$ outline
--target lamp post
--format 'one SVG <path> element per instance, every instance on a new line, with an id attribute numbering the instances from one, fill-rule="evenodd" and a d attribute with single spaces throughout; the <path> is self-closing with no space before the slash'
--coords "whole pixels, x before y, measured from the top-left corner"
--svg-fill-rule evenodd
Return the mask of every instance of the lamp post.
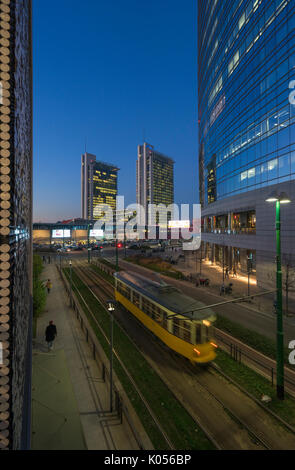
<path id="1" fill-rule="evenodd" d="M 107 308 L 110 314 L 110 366 L 110 412 L 114 411 L 113 410 L 113 313 L 115 309 L 116 302 L 114 300 L 111 300 L 107 301 Z"/>
<path id="2" fill-rule="evenodd" d="M 88 262 L 90 265 L 90 224 L 88 224 L 87 235 L 87 244 L 88 258 Z"/>
<path id="3" fill-rule="evenodd" d="M 251 256 L 248 256 L 247 263 L 248 282 L 248 298 L 250 295 L 250 276 L 252 272 L 252 261 L 250 257 Z"/>
<path id="4" fill-rule="evenodd" d="M 116 271 L 117 273 L 119 269 L 118 266 L 119 262 L 118 261 L 118 241 L 116 238 L 116 244 L 115 242 L 116 248 Z"/>
<path id="5" fill-rule="evenodd" d="M 277 320 L 277 396 L 280 400 L 284 400 L 284 352 L 283 329 L 283 321 L 282 298 L 282 280 L 281 257 L 281 243 L 280 230 L 281 226 L 280 215 L 280 205 L 292 202 L 284 192 L 279 195 L 274 191 L 266 200 L 266 202 L 276 202 L 276 257 L 277 269 L 276 276 L 277 298 L 276 306 Z"/>
<path id="6" fill-rule="evenodd" d="M 69 263 L 70 269 L 70 303 L 72 306 L 72 262 L 70 259 Z"/>

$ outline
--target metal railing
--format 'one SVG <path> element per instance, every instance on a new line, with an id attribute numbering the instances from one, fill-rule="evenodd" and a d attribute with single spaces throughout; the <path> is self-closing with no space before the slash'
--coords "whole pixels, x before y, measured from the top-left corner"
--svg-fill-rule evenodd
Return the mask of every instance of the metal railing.
<path id="1" fill-rule="evenodd" d="M 262 375 L 269 379 L 273 387 L 275 385 L 276 373 L 276 368 L 275 361 L 268 357 L 264 355 L 264 359 L 270 363 L 267 364 L 261 360 L 260 361 L 256 351 L 251 354 L 251 348 L 246 345 L 242 346 L 229 339 L 226 339 L 222 333 L 215 329 L 215 336 L 221 348 L 221 343 L 225 346 L 224 350 L 225 349 L 235 361 L 241 364 L 243 363 L 249 367 L 249 362 L 251 363 L 256 372 L 260 370 L 261 374 Z M 295 376 L 293 380 L 290 376 L 293 372 L 291 369 L 285 367 L 285 382 L 290 391 L 294 396 L 295 392 Z"/>
<path id="2" fill-rule="evenodd" d="M 96 338 L 91 329 L 87 327 L 84 316 L 84 312 L 81 312 L 81 308 L 73 293 L 71 297 L 70 288 L 66 280 L 58 265 L 57 266 L 71 305 L 76 315 L 76 317 L 79 322 L 82 332 L 85 333 L 86 341 L 91 349 L 93 358 L 95 360 L 101 371 L 101 378 L 105 383 L 107 378 L 110 382 L 110 376 L 108 368 L 105 363 L 105 361 L 102 357 L 96 345 Z M 135 427 L 129 412 L 128 408 L 124 403 L 122 397 L 114 384 L 113 386 L 115 402 L 115 410 L 121 424 L 123 423 L 123 416 L 125 417 L 140 450 L 144 450 L 145 446 L 140 439 L 138 431 Z"/>
<path id="3" fill-rule="evenodd" d="M 256 228 L 248 227 L 243 227 L 234 229 L 222 228 L 217 228 L 213 229 L 209 228 L 202 228 L 201 232 L 211 234 L 209 233 L 216 234 L 235 235 L 247 234 L 251 235 L 255 235 L 256 233 Z"/>

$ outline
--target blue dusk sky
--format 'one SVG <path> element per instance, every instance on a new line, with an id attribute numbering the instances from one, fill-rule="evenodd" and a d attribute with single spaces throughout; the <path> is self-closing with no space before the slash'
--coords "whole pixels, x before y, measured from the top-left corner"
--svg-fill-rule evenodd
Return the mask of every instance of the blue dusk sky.
<path id="1" fill-rule="evenodd" d="M 34 0 L 33 21 L 34 63 L 34 221 L 55 221 L 81 216 L 80 173 L 81 155 L 85 150 L 96 155 L 98 160 L 113 163 L 119 166 L 119 194 L 124 195 L 126 205 L 136 201 L 136 169 L 137 147 L 144 139 L 159 151 L 175 160 L 175 203 L 198 203 L 197 118 L 197 0 L 83 0 Z"/>

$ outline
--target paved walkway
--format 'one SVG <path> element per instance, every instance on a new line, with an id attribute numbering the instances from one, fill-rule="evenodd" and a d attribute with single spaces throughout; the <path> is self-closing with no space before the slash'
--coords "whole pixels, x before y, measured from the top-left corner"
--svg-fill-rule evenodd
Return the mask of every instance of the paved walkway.
<path id="1" fill-rule="evenodd" d="M 67 297 L 54 263 L 45 267 L 42 278 L 45 280 L 50 278 L 53 284 L 52 292 L 48 295 L 46 310 L 38 320 L 37 329 L 37 336 L 34 342 L 33 357 L 32 450 L 69 450 L 73 449 L 104 450 L 136 450 L 138 447 L 127 423 L 121 424 L 116 414 L 111 414 L 107 411 L 109 394 L 108 387 L 101 379 L 101 374 L 75 317 L 69 307 Z M 44 336 L 45 329 L 51 319 L 56 324 L 58 334 L 54 344 L 53 351 L 48 352 Z"/>
<path id="2" fill-rule="evenodd" d="M 167 251 L 164 253 L 156 253 L 152 256 L 156 257 L 160 256 L 165 259 L 171 257 L 179 261 L 173 267 L 187 276 L 192 275 L 195 280 L 201 269 L 201 278 L 208 278 L 211 284 L 205 289 L 209 292 L 219 296 L 221 287 L 223 282 L 223 278 L 222 267 L 203 260 L 200 268 L 200 263 L 199 254 L 193 254 L 180 250 L 175 252 Z M 238 272 L 236 276 L 230 274 L 224 281 L 225 287 L 231 282 L 233 291 L 231 296 L 226 295 L 226 299 L 241 297 L 247 295 L 248 291 L 248 276 Z M 251 307 L 261 312 L 266 312 L 270 314 L 274 314 L 274 307 L 273 303 L 276 296 L 275 292 L 273 293 L 264 295 L 252 299 L 250 303 Z M 295 285 L 290 288 L 289 297 L 289 315 L 295 315 Z M 257 294 L 263 291 L 256 283 L 256 279 L 253 274 L 250 278 L 250 294 Z M 285 291 L 283 291 L 283 305 L 284 313 L 286 308 L 285 297 Z M 273 289 L 276 288 L 276 281 L 274 277 L 273 284 Z M 180 254 L 184 254 L 185 258 L 178 259 Z M 270 288 L 266 290 L 272 290 Z"/>

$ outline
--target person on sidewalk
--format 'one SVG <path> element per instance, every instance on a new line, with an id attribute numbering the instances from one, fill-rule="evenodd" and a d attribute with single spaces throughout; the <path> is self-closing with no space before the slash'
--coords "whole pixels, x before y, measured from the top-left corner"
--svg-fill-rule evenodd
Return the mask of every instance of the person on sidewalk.
<path id="1" fill-rule="evenodd" d="M 228 278 L 229 280 L 229 270 L 227 266 L 226 268 L 225 275 L 225 279 Z"/>
<path id="2" fill-rule="evenodd" d="M 46 329 L 45 334 L 45 338 L 48 345 L 48 351 L 52 349 L 53 349 L 53 340 L 54 342 L 56 335 L 57 337 L 57 329 L 52 320 L 51 322 L 50 320 L 49 324 Z"/>
<path id="3" fill-rule="evenodd" d="M 52 288 L 52 283 L 49 278 L 46 284 L 46 286 L 48 293 L 49 294 Z"/>

